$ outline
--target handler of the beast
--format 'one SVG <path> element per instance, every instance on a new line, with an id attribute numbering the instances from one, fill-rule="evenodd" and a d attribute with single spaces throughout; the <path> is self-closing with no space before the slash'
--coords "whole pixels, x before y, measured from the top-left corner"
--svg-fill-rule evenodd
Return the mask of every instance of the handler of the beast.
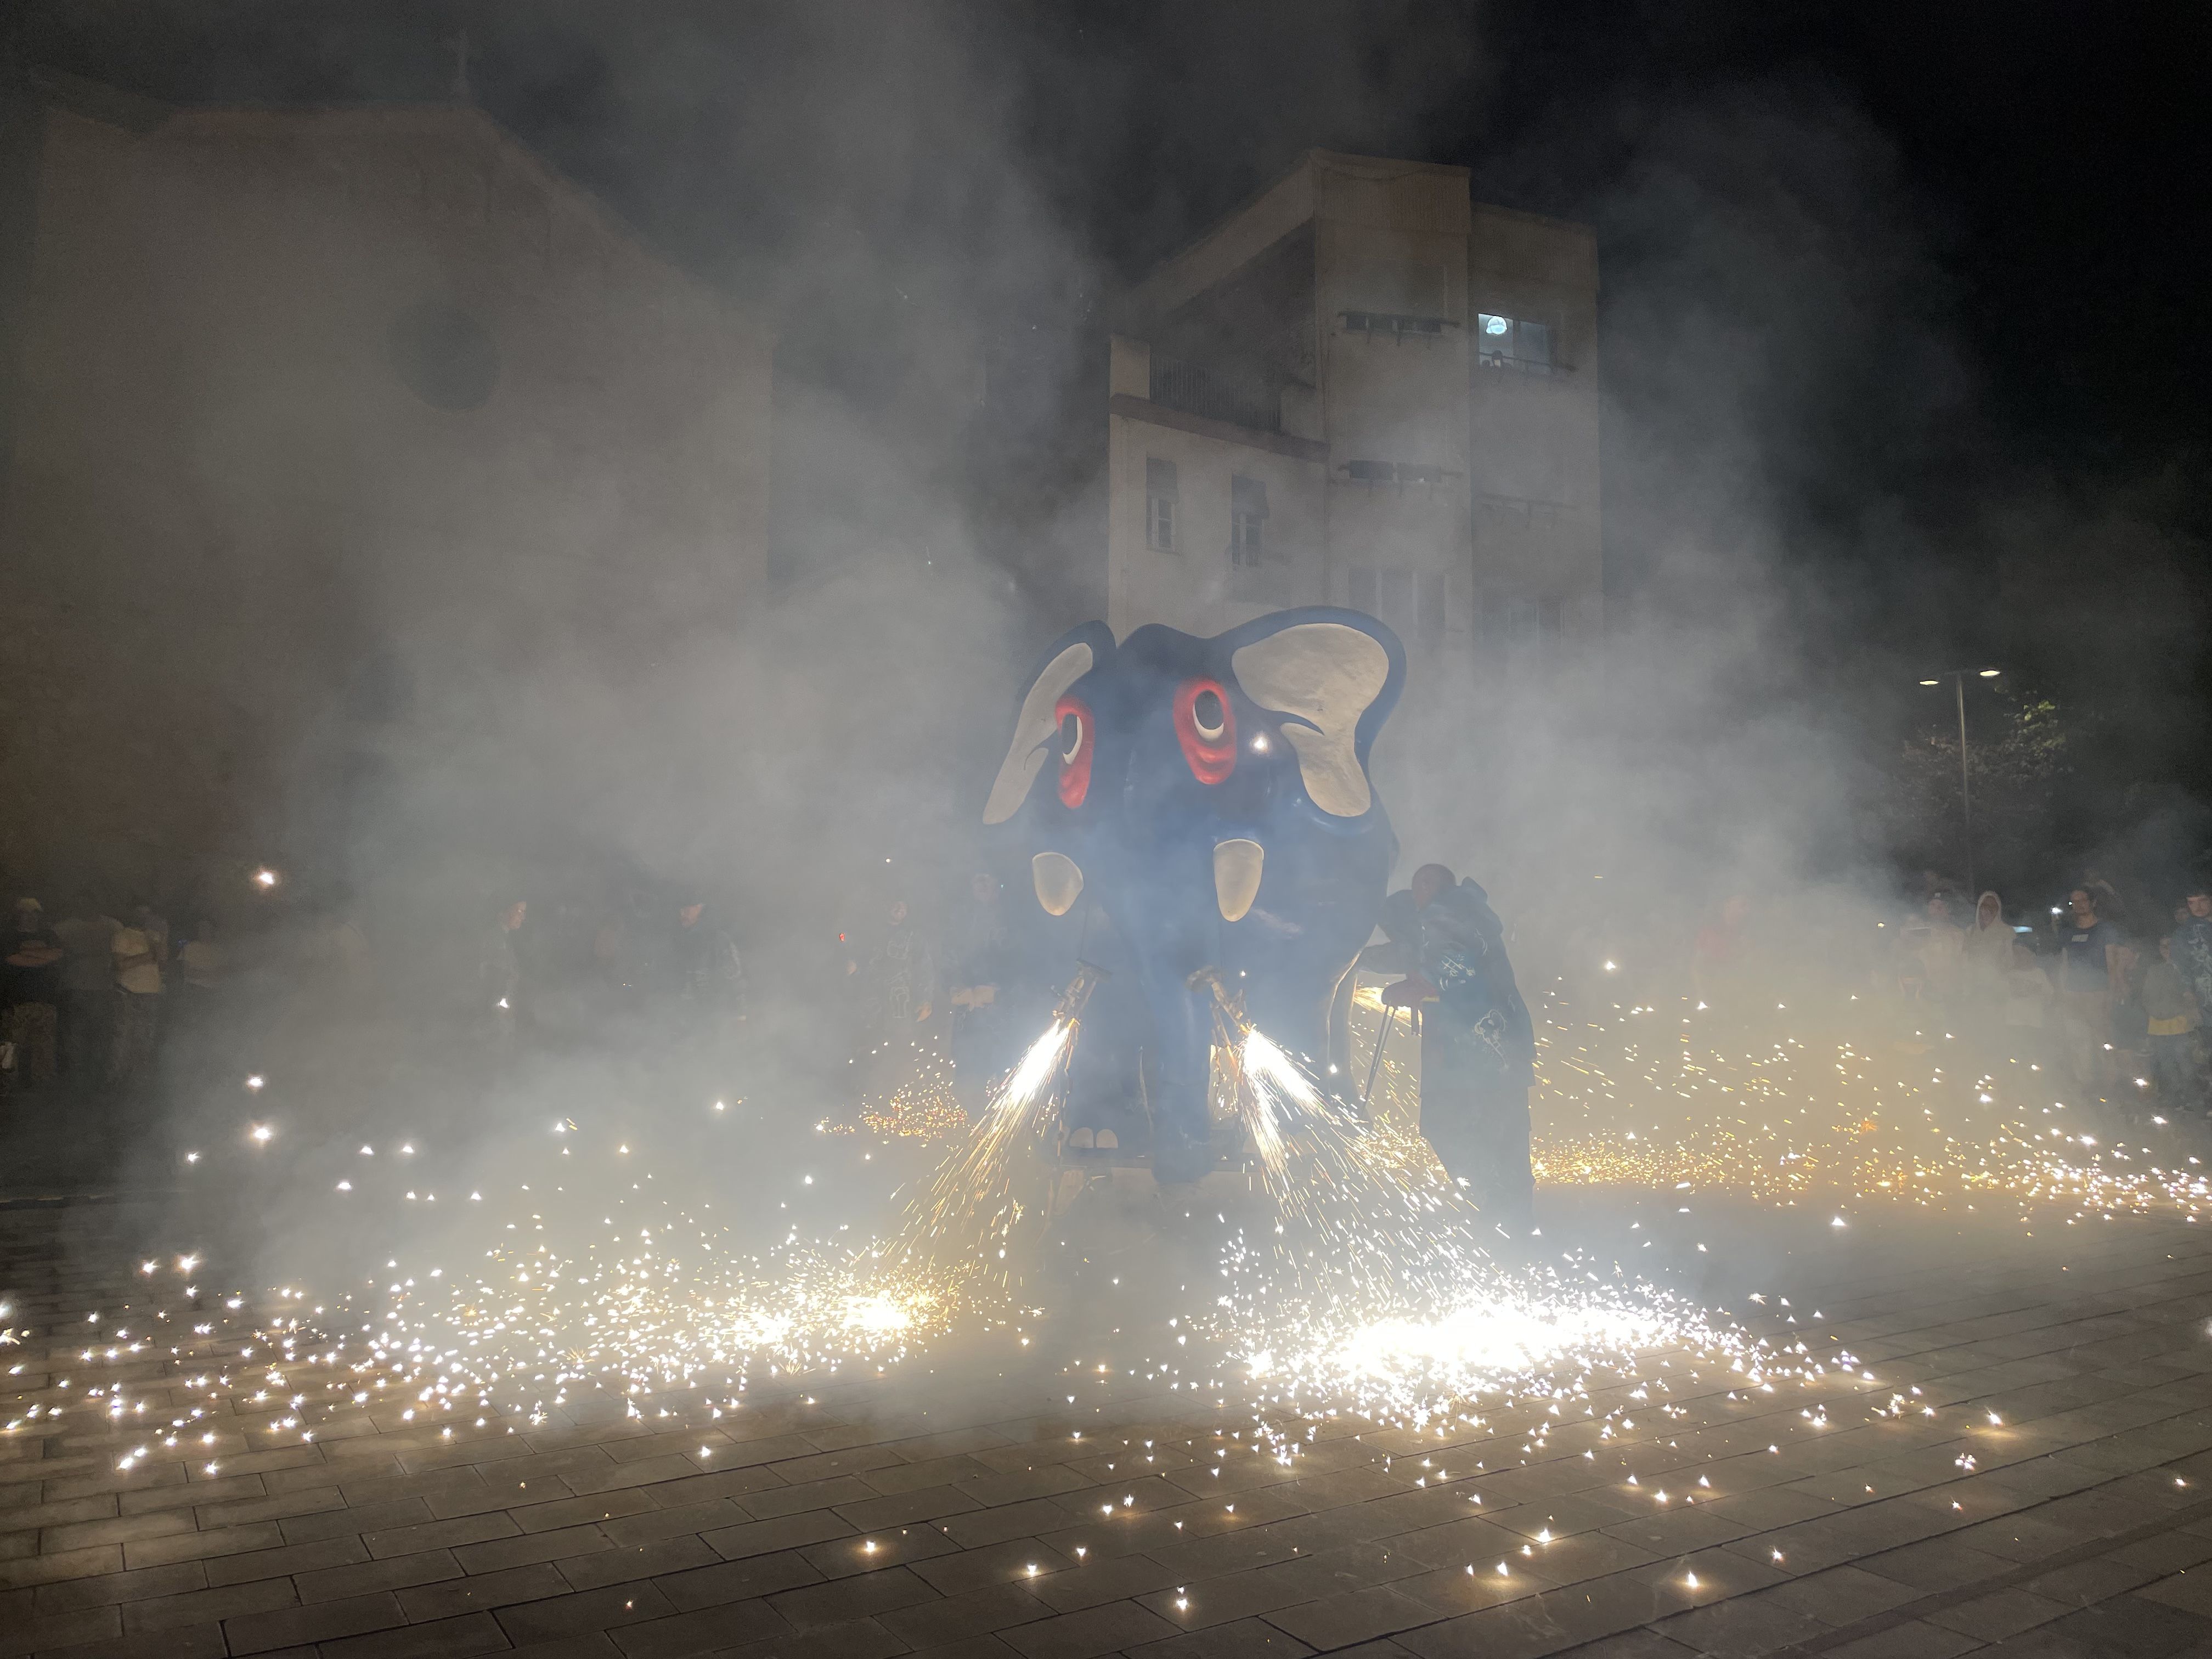
<path id="1" fill-rule="evenodd" d="M 1370 952 L 1373 966 L 1407 969 L 1407 976 L 1382 993 L 1386 1006 L 1419 1008 L 1422 1024 L 1421 1130 L 1446 1170 L 1485 1214 L 1518 1236 L 1532 1225 L 1529 1092 L 1533 1083 L 1534 1031 L 1505 951 L 1501 922 L 1474 881 L 1458 882 L 1449 867 L 1431 863 L 1414 872 L 1408 891 L 1386 903 L 1382 923 L 1393 945 Z"/>

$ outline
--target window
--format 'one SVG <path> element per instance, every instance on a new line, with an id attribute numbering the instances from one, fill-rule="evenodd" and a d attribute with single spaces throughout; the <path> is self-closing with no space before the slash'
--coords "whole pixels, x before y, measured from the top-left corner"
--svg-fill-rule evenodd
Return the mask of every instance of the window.
<path id="1" fill-rule="evenodd" d="M 1177 470 L 1175 462 L 1147 457 L 1146 463 L 1146 540 L 1149 546 L 1160 551 L 1174 551 L 1176 548 Z"/>
<path id="2" fill-rule="evenodd" d="M 1231 526 L 1230 557 L 1232 568 L 1257 568 L 1264 556 L 1264 527 L 1268 514 L 1265 482 L 1240 477 L 1231 477 Z"/>
<path id="3" fill-rule="evenodd" d="M 1480 367 L 1516 370 L 1534 375 L 1549 375 L 1554 372 L 1553 329 L 1550 325 L 1482 312 L 1478 314 L 1476 345 Z"/>
<path id="4" fill-rule="evenodd" d="M 1423 572 L 1418 576 L 1418 610 L 1415 620 L 1417 635 L 1422 649 L 1431 653 L 1441 649 L 1444 640 L 1448 578 L 1443 572 Z"/>
<path id="5" fill-rule="evenodd" d="M 1534 648 L 1548 653 L 1559 647 L 1565 635 L 1565 603 L 1559 599 L 1507 596 L 1492 592 L 1482 595 L 1477 630 L 1481 644 L 1492 649 L 1507 646 L 1519 652 Z"/>
<path id="6" fill-rule="evenodd" d="M 1414 576 L 1412 571 L 1384 569 L 1378 573 L 1376 615 L 1400 635 L 1401 641 L 1411 636 L 1410 624 L 1413 621 Z"/>

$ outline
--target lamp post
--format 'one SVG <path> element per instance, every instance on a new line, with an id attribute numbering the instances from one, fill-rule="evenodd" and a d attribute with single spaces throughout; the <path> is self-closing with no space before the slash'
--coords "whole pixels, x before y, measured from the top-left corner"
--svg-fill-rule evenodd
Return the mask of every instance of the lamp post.
<path id="1" fill-rule="evenodd" d="M 1960 745 L 1962 817 L 1962 837 L 1969 896 L 1976 896 L 1971 824 L 1971 795 L 1966 720 L 1963 680 L 1970 674 L 1984 678 L 1996 678 L 2002 671 L 1991 667 L 1978 671 L 1958 669 L 1945 671 L 1939 677 L 1922 679 L 1922 686 L 1939 686 L 1942 677 L 1953 678 L 1956 692 Z"/>

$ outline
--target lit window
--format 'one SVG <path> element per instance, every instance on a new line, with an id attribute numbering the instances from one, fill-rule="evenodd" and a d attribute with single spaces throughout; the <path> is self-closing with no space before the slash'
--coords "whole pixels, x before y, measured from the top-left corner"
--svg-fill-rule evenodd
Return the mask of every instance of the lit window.
<path id="1" fill-rule="evenodd" d="M 1527 374 L 1543 375 L 1553 373 L 1553 331 L 1550 325 L 1492 313 L 1479 313 L 1476 344 L 1480 365 L 1486 368 L 1517 369 Z"/>
<path id="2" fill-rule="evenodd" d="M 1177 469 L 1175 462 L 1146 458 L 1146 538 L 1148 546 L 1161 551 L 1175 551 L 1176 545 Z"/>

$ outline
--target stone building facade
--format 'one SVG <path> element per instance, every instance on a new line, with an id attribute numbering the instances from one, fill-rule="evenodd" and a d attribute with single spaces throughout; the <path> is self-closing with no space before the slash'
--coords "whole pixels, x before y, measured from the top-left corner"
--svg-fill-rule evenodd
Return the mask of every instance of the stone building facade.
<path id="1" fill-rule="evenodd" d="M 1206 635 L 1282 606 L 1333 602 L 1378 614 L 1403 636 L 1413 660 L 1412 695 L 1540 665 L 1602 632 L 1595 244 L 1587 228 L 1471 201 L 1465 169 L 1316 152 L 1143 283 L 1109 350 L 1108 619 L 1120 634 L 1152 621 Z"/>
<path id="2" fill-rule="evenodd" d="M 311 850 L 338 838 L 392 736 L 420 715 L 415 687 L 550 659 L 623 661 L 672 630 L 736 614 L 758 594 L 768 564 L 772 331 L 659 257 L 604 207 L 473 107 L 185 110 L 46 76 L 16 85 L 0 123 L 0 873 L 19 880 L 182 890 L 206 872 Z"/>

